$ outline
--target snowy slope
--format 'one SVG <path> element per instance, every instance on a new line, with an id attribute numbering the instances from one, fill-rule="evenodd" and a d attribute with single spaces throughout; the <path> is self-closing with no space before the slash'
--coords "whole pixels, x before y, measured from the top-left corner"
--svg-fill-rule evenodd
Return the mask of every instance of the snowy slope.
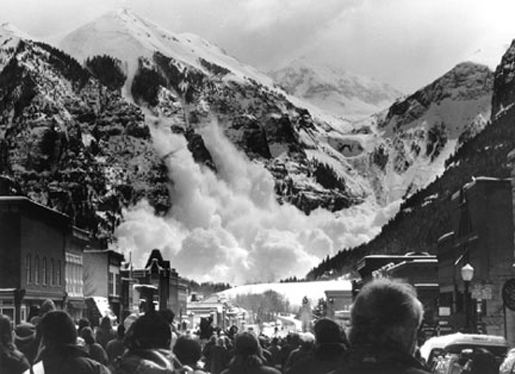
<path id="1" fill-rule="evenodd" d="M 304 58 L 295 60 L 283 68 L 270 72 L 270 76 L 291 95 L 301 98 L 336 116 L 348 118 L 352 118 L 368 116 L 390 106 L 402 94 L 390 86 L 368 77 L 358 75 L 342 69 L 314 63 Z"/>
<path id="2" fill-rule="evenodd" d="M 377 196 L 385 203 L 400 199 L 426 186 L 444 171 L 447 158 L 451 155 L 466 141 L 482 131 L 487 124 L 490 117 L 493 79 L 492 71 L 486 66 L 472 63 L 462 63 L 429 85 L 391 106 L 388 111 L 355 124 L 359 130 L 369 133 L 362 136 L 361 143 L 371 156 L 372 164 L 357 162 L 353 165 L 364 170 L 376 170 L 371 176 Z"/>
<path id="3" fill-rule="evenodd" d="M 143 57 L 151 58 L 154 52 L 158 51 L 168 56 L 172 56 L 177 60 L 184 64 L 195 67 L 201 70 L 206 70 L 199 62 L 199 57 L 228 69 L 236 76 L 242 79 L 244 76 L 272 84 L 270 78 L 247 65 L 242 64 L 211 43 L 193 34 L 176 34 L 126 9 L 121 8 L 112 11 L 65 36 L 59 44 L 62 49 L 80 61 L 83 61 L 90 56 L 107 54 L 127 63 L 129 77 L 135 74 L 138 58 Z"/>
<path id="4" fill-rule="evenodd" d="M 9 23 L 2 23 L 0 26 L 0 71 L 4 68 L 6 64 L 12 56 L 14 52 L 14 50 L 22 39 L 34 39 L 24 32 L 18 29 L 13 25 Z"/>
<path id="5" fill-rule="evenodd" d="M 325 291 L 331 290 L 352 291 L 352 285 L 350 281 L 342 280 L 333 280 L 331 281 L 297 282 L 289 283 L 265 283 L 246 285 L 231 288 L 218 293 L 220 295 L 232 299 L 239 295 L 256 294 L 262 294 L 270 290 L 274 291 L 282 295 L 289 301 L 292 306 L 300 306 L 305 295 L 310 300 L 313 306 L 321 298 L 326 298 Z"/>

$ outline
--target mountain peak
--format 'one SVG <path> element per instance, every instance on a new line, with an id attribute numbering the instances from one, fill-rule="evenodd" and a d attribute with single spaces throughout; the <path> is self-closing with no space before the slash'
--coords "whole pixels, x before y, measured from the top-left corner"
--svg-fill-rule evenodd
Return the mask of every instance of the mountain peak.
<path id="1" fill-rule="evenodd" d="M 388 85 L 370 77 L 359 75 L 341 68 L 322 63 L 318 63 L 305 58 L 298 58 L 280 69 L 270 72 L 271 77 L 289 93 L 305 100 L 335 115 L 350 118 L 367 116 L 377 112 L 387 107 L 402 94 L 397 90 Z"/>
<path id="2" fill-rule="evenodd" d="M 0 38 L 11 37 L 15 37 L 21 39 L 36 39 L 27 33 L 19 29 L 14 25 L 8 22 L 3 22 L 5 23 L 0 23 Z"/>

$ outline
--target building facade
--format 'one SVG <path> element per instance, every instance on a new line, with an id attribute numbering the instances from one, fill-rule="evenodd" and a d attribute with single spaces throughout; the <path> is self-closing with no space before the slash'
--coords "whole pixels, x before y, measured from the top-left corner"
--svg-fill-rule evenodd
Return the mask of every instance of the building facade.
<path id="1" fill-rule="evenodd" d="M 103 306 L 106 300 L 110 309 L 120 321 L 123 317 L 122 302 L 121 297 L 122 293 L 121 276 L 122 271 L 121 269 L 124 258 L 123 254 L 110 249 L 86 249 L 84 252 L 84 270 L 83 274 L 84 296 L 90 309 L 94 309 L 96 304 L 98 311 L 102 315 L 106 313 Z"/>
<path id="2" fill-rule="evenodd" d="M 124 279 L 123 289 L 124 301 L 124 310 L 131 311 L 135 309 L 135 305 L 139 305 L 145 299 L 133 291 L 140 285 L 146 285 L 155 287 L 155 291 L 153 296 L 154 308 L 162 310 L 167 309 L 172 310 L 179 319 L 186 313 L 187 288 L 187 284 L 180 279 L 179 275 L 175 269 L 171 268 L 170 261 L 164 259 L 159 249 L 153 249 L 144 268 L 127 268 L 122 271 L 122 279 Z"/>
<path id="3" fill-rule="evenodd" d="M 83 251 L 91 244 L 91 240 L 89 232 L 80 229 L 76 227 L 72 227 L 71 233 L 65 254 L 65 276 L 66 298 L 64 307 L 74 320 L 78 320 L 83 317 L 86 306 L 84 302 L 84 278 L 83 280 L 84 268 Z"/>
<path id="4" fill-rule="evenodd" d="M 65 215 L 36 203 L 24 197 L 8 196 L 0 196 L 0 312 L 11 316 L 17 323 L 29 319 L 45 299 L 52 299 L 56 305 L 62 308 L 66 297 L 65 278 L 65 249 L 70 233 L 70 218 Z"/>
<path id="5" fill-rule="evenodd" d="M 512 188 L 511 179 L 496 179 L 479 177 L 467 184 L 453 195 L 451 202 L 452 206 L 452 226 L 447 234 L 441 237 L 438 242 L 439 277 L 441 318 L 453 331 L 465 330 L 505 336 L 511 345 L 515 344 L 515 313 L 506 308 L 503 301 L 502 292 L 504 285 L 511 279 L 515 278 L 514 265 L 514 250 Z M 462 280 L 461 268 L 468 264 L 472 266 L 474 273 L 471 281 Z"/>

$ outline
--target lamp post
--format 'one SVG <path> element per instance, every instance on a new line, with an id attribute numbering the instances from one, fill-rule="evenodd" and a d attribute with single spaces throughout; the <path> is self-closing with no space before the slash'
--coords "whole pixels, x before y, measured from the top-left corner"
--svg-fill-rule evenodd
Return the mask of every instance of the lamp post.
<path id="1" fill-rule="evenodd" d="M 469 288 L 470 282 L 473 278 L 474 274 L 474 268 L 468 263 L 461 268 L 461 276 L 464 283 L 464 298 L 465 320 L 465 328 L 466 332 L 470 332 L 471 328 L 471 308 Z"/>

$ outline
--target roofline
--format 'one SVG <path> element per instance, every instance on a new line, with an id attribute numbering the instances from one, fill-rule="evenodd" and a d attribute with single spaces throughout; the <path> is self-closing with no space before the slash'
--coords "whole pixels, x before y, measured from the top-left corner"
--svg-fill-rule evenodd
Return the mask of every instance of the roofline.
<path id="1" fill-rule="evenodd" d="M 29 197 L 21 196 L 0 196 L 0 203 L 7 202 L 16 202 L 22 204 L 27 204 L 49 212 L 59 216 L 63 218 L 64 219 L 70 220 L 69 216 L 54 209 L 46 206 L 28 198 Z"/>

